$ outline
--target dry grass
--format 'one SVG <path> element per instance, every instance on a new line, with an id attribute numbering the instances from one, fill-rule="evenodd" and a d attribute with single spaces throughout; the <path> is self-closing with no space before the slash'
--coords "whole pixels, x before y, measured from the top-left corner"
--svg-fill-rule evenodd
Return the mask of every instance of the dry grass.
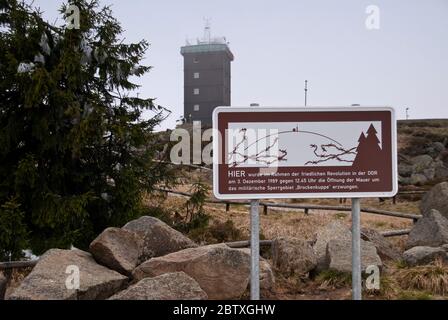
<path id="1" fill-rule="evenodd" d="M 422 145 L 436 141 L 442 142 L 448 135 L 448 120 L 444 119 L 439 119 L 437 120 L 421 120 L 403 121 L 399 121 L 398 126 L 398 147 L 399 151 L 409 155 L 414 155 L 419 154 L 419 145 L 416 149 L 416 142 Z"/>
<path id="2" fill-rule="evenodd" d="M 335 220 L 341 221 L 350 227 L 351 223 L 351 217 L 350 212 L 339 212 L 320 210 L 311 210 L 309 215 L 305 215 L 301 210 L 277 209 L 269 208 L 268 215 L 260 214 L 260 220 L 262 237 L 269 239 L 281 236 L 287 236 L 310 240 L 314 239 L 315 234 L 319 228 Z M 248 212 L 248 207 L 243 205 L 232 205 L 229 212 L 225 212 L 225 205 L 221 204 L 206 204 L 205 209 L 206 213 L 210 215 L 212 220 L 223 223 L 228 220 L 232 220 L 236 228 L 241 230 L 242 237 L 249 238 L 249 234 L 250 218 Z M 406 219 L 370 214 L 362 214 L 361 222 L 362 226 L 374 229 L 379 231 L 399 229 L 406 229 L 412 227 L 412 221 Z M 167 211 L 173 214 L 176 212 L 183 212 L 186 198 L 174 195 L 170 195 L 166 198 L 155 197 L 146 197 L 145 204 L 152 206 L 161 206 Z M 414 213 L 418 212 L 418 203 L 398 203 L 394 205 L 390 203 L 379 203 L 377 199 L 363 199 L 363 206 L 400 212 Z M 310 199 L 307 203 L 335 204 L 339 203 L 337 199 Z M 389 240 L 400 248 L 404 248 L 406 237 L 397 237 Z"/>
<path id="3" fill-rule="evenodd" d="M 392 276 L 387 274 L 383 274 L 380 278 L 380 290 L 370 289 L 365 289 L 365 295 L 372 299 L 388 300 L 397 299 L 403 292 L 399 285 L 399 284 L 396 278 Z"/>
<path id="4" fill-rule="evenodd" d="M 315 279 L 320 289 L 325 290 L 330 289 L 350 287 L 352 282 L 351 273 L 341 272 L 333 270 L 324 270 L 317 275 Z"/>
<path id="5" fill-rule="evenodd" d="M 302 211 L 276 208 L 269 208 L 269 215 L 261 215 L 261 226 L 262 234 L 267 238 L 273 238 L 279 236 L 289 236 L 307 239 L 312 239 L 317 229 L 334 220 L 340 220 L 350 226 L 351 222 L 351 216 L 350 212 L 339 212 L 320 210 L 311 210 L 309 215 L 304 215 Z M 241 205 L 240 206 L 232 205 L 230 212 L 225 212 L 225 205 L 217 204 L 207 204 L 205 207 L 207 212 L 213 219 L 222 222 L 231 219 L 237 228 L 239 228 L 248 238 L 249 234 L 249 219 L 247 206 Z M 362 227 L 368 227 L 380 231 L 398 229 L 406 229 L 412 227 L 412 221 L 406 219 L 370 214 L 363 214 L 361 222 Z M 419 202 L 400 200 L 395 204 L 389 199 L 384 202 L 379 202 L 377 198 L 362 199 L 362 206 L 389 211 L 417 214 L 419 213 Z M 179 191 L 188 192 L 191 186 L 190 182 L 200 179 L 211 185 L 211 178 L 208 172 L 194 170 L 182 170 L 183 182 L 185 183 L 175 188 Z M 275 202 L 305 203 L 309 204 L 332 205 L 340 205 L 339 199 L 293 199 L 289 201 L 285 199 L 269 200 Z M 174 212 L 181 210 L 185 199 L 170 195 L 164 204 Z M 400 237 L 391 241 L 399 247 L 402 248 L 407 237 Z M 350 206 L 350 200 L 348 200 L 341 205 Z M 157 199 L 153 204 L 157 204 L 159 200 Z M 209 198 L 213 198 L 212 193 Z"/>
<path id="6" fill-rule="evenodd" d="M 432 300 L 435 298 L 431 294 L 427 292 L 415 291 L 402 291 L 396 298 L 396 299 L 401 300 Z"/>
<path id="7" fill-rule="evenodd" d="M 276 280 L 275 289 L 271 292 L 262 294 L 263 299 L 278 300 L 349 300 L 351 297 L 351 290 L 349 286 L 337 288 L 331 287 L 324 287 L 315 281 L 301 277 L 295 276 L 286 276 L 280 273 L 275 273 Z"/>
<path id="8" fill-rule="evenodd" d="M 448 266 L 438 259 L 432 264 L 410 268 L 402 268 L 397 270 L 394 275 L 400 284 L 401 287 L 406 290 L 415 290 L 427 292 L 444 296 L 448 295 Z"/>

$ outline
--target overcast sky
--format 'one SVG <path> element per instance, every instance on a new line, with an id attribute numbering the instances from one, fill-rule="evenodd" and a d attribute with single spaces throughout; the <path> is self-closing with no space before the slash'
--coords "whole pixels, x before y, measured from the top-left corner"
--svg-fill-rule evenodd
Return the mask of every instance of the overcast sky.
<path id="1" fill-rule="evenodd" d="M 204 17 L 211 20 L 212 36 L 226 36 L 235 57 L 232 67 L 232 106 L 246 106 L 255 101 L 264 106 L 304 106 L 304 80 L 308 78 L 309 84 L 308 106 L 341 106 L 353 104 L 370 105 L 390 105 L 396 108 L 398 118 L 405 118 L 405 108 L 410 107 L 410 118 L 448 118 L 448 0 L 442 0 L 337 0 L 313 0 L 303 1 L 281 0 L 229 0 L 225 1 L 203 0 L 170 0 L 158 1 L 136 0 L 104 0 L 103 4 L 113 4 L 113 11 L 125 30 L 126 41 L 148 40 L 151 45 L 145 63 L 155 68 L 142 79 L 141 96 L 156 97 L 158 103 L 172 110 L 174 115 L 164 123 L 163 128 L 172 128 L 183 112 L 183 61 L 179 51 L 187 38 L 203 37 Z M 62 0 L 35 0 L 34 4 L 42 9 L 46 18 L 53 23 Z M 365 23 L 368 16 L 365 9 L 370 5 L 376 5 L 380 11 L 380 29 L 371 30 L 366 28 Z"/>

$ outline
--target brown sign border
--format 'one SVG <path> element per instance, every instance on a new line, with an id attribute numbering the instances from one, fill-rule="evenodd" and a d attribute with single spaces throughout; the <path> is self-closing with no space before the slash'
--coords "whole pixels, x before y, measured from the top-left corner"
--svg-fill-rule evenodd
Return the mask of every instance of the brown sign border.
<path id="1" fill-rule="evenodd" d="M 216 198 L 225 200 L 232 199 L 254 199 L 277 198 L 351 198 L 380 197 L 391 197 L 395 195 L 398 189 L 397 168 L 397 147 L 395 111 L 390 107 L 347 107 L 325 108 L 310 107 L 304 108 L 259 107 L 219 107 L 214 110 L 213 117 L 214 138 L 213 147 L 214 152 L 213 167 L 213 190 Z M 241 193 L 220 193 L 224 186 L 222 177 L 228 172 L 229 165 L 225 164 L 224 157 L 221 147 L 226 145 L 226 137 L 224 133 L 228 127 L 229 122 L 290 122 L 300 114 L 300 121 L 381 121 L 382 125 L 382 139 L 385 152 L 391 156 L 390 160 L 391 167 L 386 170 L 390 179 L 386 181 L 387 185 L 383 190 L 370 190 L 366 192 L 339 192 L 265 193 L 249 192 Z M 320 168 L 337 170 L 344 167 L 333 167 L 329 166 Z M 220 147 L 217 134 L 221 134 L 222 140 Z M 282 167 L 286 168 L 298 168 L 296 167 Z M 254 113 L 258 114 L 254 118 Z"/>

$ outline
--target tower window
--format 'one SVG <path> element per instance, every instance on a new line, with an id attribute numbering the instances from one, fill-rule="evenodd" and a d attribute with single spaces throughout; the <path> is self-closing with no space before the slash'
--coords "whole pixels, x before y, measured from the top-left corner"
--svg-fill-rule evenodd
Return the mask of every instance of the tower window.
<path id="1" fill-rule="evenodd" d="M 200 107 L 197 103 L 195 106 L 194 104 L 194 111 L 199 111 Z"/>
<path id="2" fill-rule="evenodd" d="M 195 72 L 193 76 L 194 76 L 194 79 L 199 79 L 200 75 L 199 72 Z"/>
<path id="3" fill-rule="evenodd" d="M 194 95 L 199 95 L 200 92 L 199 88 L 195 88 L 194 91 Z"/>
<path id="4" fill-rule="evenodd" d="M 199 59 L 196 57 L 193 58 L 193 63 L 199 63 Z"/>

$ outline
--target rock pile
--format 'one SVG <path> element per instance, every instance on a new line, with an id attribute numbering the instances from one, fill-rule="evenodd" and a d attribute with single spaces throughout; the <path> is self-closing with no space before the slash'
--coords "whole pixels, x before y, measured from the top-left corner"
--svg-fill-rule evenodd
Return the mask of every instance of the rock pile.
<path id="1" fill-rule="evenodd" d="M 406 246 L 409 249 L 403 253 L 403 258 L 406 263 L 412 266 L 426 264 L 437 259 L 448 262 L 448 182 L 444 182 L 435 186 L 423 197 L 420 208 L 423 217 L 415 224 L 408 237 Z"/>
<path id="2" fill-rule="evenodd" d="M 352 270 L 352 248 L 351 241 L 343 240 L 330 240 L 327 245 L 326 262 L 326 268 L 330 270 L 334 270 L 340 272 L 350 273 Z M 373 243 L 361 240 L 361 269 L 364 273 L 368 266 L 374 265 L 380 268 L 382 267 L 382 262 Z"/>
<path id="3" fill-rule="evenodd" d="M 273 241 L 272 248 L 272 258 L 274 267 L 280 272 L 290 275 L 292 274 L 306 276 L 312 271 L 319 272 L 326 270 L 348 273 L 352 272 L 351 231 L 342 222 L 334 221 L 318 230 L 312 243 L 303 240 L 292 238 L 278 238 Z M 362 240 L 361 245 L 361 251 L 362 269 L 365 271 L 368 266 L 374 265 L 380 268 L 384 265 L 378 253 L 379 252 L 385 253 L 384 259 L 395 259 L 399 254 L 392 250 L 390 244 L 379 233 L 374 236 L 372 232 L 368 233 L 376 242 L 371 242 L 367 240 Z"/>
<path id="4" fill-rule="evenodd" d="M 183 272 L 177 272 L 175 273 L 168 273 L 152 278 L 145 278 L 137 283 L 109 298 L 111 300 L 204 300 L 209 299 L 207 295 L 198 284 L 195 280 Z"/>
<path id="5" fill-rule="evenodd" d="M 342 222 L 335 221 L 317 231 L 315 238 L 314 250 L 318 258 L 317 271 L 330 270 L 341 272 L 351 272 L 352 268 L 352 253 L 351 248 L 352 244 L 351 239 L 351 230 L 346 227 Z M 361 257 L 362 269 L 364 272 L 369 265 L 375 265 L 381 268 L 383 263 L 377 251 L 377 246 L 372 242 L 364 240 L 361 240 Z M 387 242 L 383 237 L 382 241 Z M 382 238 L 380 234 L 378 238 Z M 377 243 L 381 243 L 379 239 Z"/>
<path id="6" fill-rule="evenodd" d="M 142 254 L 143 244 L 143 240 L 135 234 L 124 229 L 116 228 L 108 228 L 97 237 L 89 246 L 89 250 L 98 262 L 103 265 L 124 275 L 130 276 L 137 265 Z"/>
<path id="7" fill-rule="evenodd" d="M 294 238 L 285 238 L 281 237 L 274 240 L 272 244 L 272 255 L 273 265 L 280 271 L 287 274 L 306 274 L 315 268 L 317 264 L 317 258 L 311 245 L 307 242 L 303 240 Z"/>
<path id="8" fill-rule="evenodd" d="M 399 177 L 400 183 L 404 185 L 423 185 L 434 180 L 443 180 L 448 178 L 448 163 L 446 155 L 448 151 L 446 144 L 439 142 L 435 142 L 426 148 L 425 152 L 426 154 L 421 155 L 408 159 L 402 157 L 398 167 Z"/>
<path id="9" fill-rule="evenodd" d="M 156 218 L 148 216 L 144 216 L 126 224 L 122 229 L 135 233 L 138 236 L 143 240 L 142 252 L 139 261 L 143 262 L 151 258 L 165 255 L 170 253 L 189 248 L 197 247 L 197 244 L 176 230 L 170 227 L 165 223 Z"/>
<path id="10" fill-rule="evenodd" d="M 56 299 L 71 300 L 94 299 L 132 300 L 183 299 L 189 300 L 210 299 L 238 299 L 246 293 L 250 283 L 250 249 L 233 249 L 224 244 L 200 246 L 156 218 L 150 217 L 142 217 L 128 223 L 122 228 L 107 228 L 90 244 L 89 251 L 52 249 L 45 253 L 32 271 L 8 299 L 27 299 L 31 300 Z M 351 231 L 338 221 L 320 230 L 315 241 L 311 242 L 299 239 L 282 237 L 273 240 L 272 249 L 273 266 L 280 272 L 289 275 L 306 276 L 317 268 L 351 272 Z M 268 294 L 275 286 L 274 273 L 268 261 L 260 257 L 260 286 L 262 294 Z M 364 268 L 372 264 L 383 266 L 374 242 L 362 241 L 362 258 Z M 381 236 L 369 234 L 379 244 L 380 252 L 388 252 Z"/>
<path id="11" fill-rule="evenodd" d="M 374 230 L 366 228 L 361 228 L 361 238 L 366 241 L 373 243 L 377 250 L 378 254 L 382 260 L 386 260 L 399 261 L 402 257 L 400 251 L 396 248 L 382 235 L 378 232 Z"/>
<path id="12" fill-rule="evenodd" d="M 127 277 L 115 271 L 109 269 L 97 263 L 94 259 L 91 254 L 77 249 L 69 250 L 51 249 L 44 254 L 32 271 L 22 282 L 9 298 L 13 300 L 84 300 L 105 299 L 125 288 L 128 281 Z M 79 271 L 79 277 L 76 276 Z"/>
<path id="13" fill-rule="evenodd" d="M 200 247 L 182 234 L 156 218 L 150 217 L 143 217 L 130 222 L 122 228 L 109 228 L 103 231 L 90 245 L 88 253 L 77 249 L 69 250 L 51 249 L 44 254 L 31 272 L 8 298 L 14 300 L 77 300 L 112 299 L 116 300 L 129 299 L 163 300 L 178 299 L 192 300 L 201 299 L 236 299 L 241 297 L 248 289 L 250 274 L 250 254 L 248 250 L 233 249 L 224 244 L 204 246 Z M 273 273 L 268 263 L 261 259 L 261 278 L 262 288 L 270 290 L 275 282 Z M 1 286 L 4 278 L 0 278 Z"/>
<path id="14" fill-rule="evenodd" d="M 199 285 L 207 294 L 210 299 L 218 300 L 233 299 L 241 297 L 244 293 L 248 286 L 250 274 L 250 255 L 238 249 L 232 249 L 224 244 L 185 249 L 163 256 L 149 259 L 136 268 L 133 272 L 133 279 L 139 280 L 149 277 L 153 277 L 172 272 L 183 272 L 196 280 Z"/>

